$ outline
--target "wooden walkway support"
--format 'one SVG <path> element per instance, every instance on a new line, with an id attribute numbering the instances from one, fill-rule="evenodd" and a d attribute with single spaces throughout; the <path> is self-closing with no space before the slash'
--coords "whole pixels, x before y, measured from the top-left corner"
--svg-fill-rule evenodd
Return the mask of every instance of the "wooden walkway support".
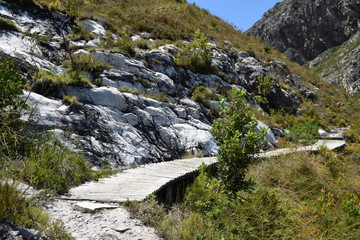
<path id="1" fill-rule="evenodd" d="M 169 185 L 187 178 L 196 175 L 198 167 L 202 164 L 211 165 L 217 161 L 214 156 L 209 158 L 200 158 L 184 159 L 145 165 L 135 168 L 126 170 L 108 178 L 101 179 L 97 182 L 89 182 L 77 187 L 71 189 L 68 196 L 62 196 L 61 199 L 78 200 L 91 200 L 101 202 L 112 202 L 141 201 L 145 199 L 150 195 Z M 341 147 L 345 145 L 345 141 L 341 140 L 319 140 L 316 144 L 309 146 L 294 148 L 286 148 L 257 154 L 256 157 L 269 157 L 303 151 L 317 151 L 319 147 L 324 146 L 331 150 Z M 167 198 L 167 202 L 172 201 L 171 193 Z"/>

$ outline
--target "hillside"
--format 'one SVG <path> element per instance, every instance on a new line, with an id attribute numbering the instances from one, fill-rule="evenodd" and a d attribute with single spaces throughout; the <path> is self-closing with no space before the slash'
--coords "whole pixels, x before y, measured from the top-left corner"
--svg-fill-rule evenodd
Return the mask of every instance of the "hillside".
<path id="1" fill-rule="evenodd" d="M 23 38 L 21 32 L 11 31 L 1 36 L 1 49 L 3 53 L 18 60 L 26 70 L 40 70 L 33 80 L 33 92 L 28 99 L 30 106 L 36 106 L 36 111 L 32 113 L 31 124 L 38 129 L 49 130 L 58 135 L 63 144 L 85 155 L 94 166 L 110 166 L 114 168 L 136 164 L 141 164 L 178 158 L 185 154 L 194 154 L 198 152 L 206 156 L 211 156 L 217 153 L 216 143 L 209 134 L 210 124 L 216 115 L 219 98 L 226 97 L 231 88 L 236 87 L 248 90 L 248 100 L 261 111 L 280 110 L 291 114 L 296 113 L 302 101 L 316 101 L 323 93 L 318 95 L 314 92 L 322 85 L 321 81 L 311 84 L 306 80 L 295 74 L 283 63 L 273 60 L 271 51 L 258 53 L 254 50 L 243 51 L 235 47 L 233 43 L 219 40 L 208 45 L 205 36 L 200 31 L 192 46 L 187 43 L 164 44 L 163 39 L 151 39 L 153 32 L 143 32 L 131 35 L 118 35 L 117 31 L 111 34 L 112 25 L 81 18 L 68 21 L 65 30 L 69 42 L 64 43 L 61 34 L 61 22 L 66 22 L 66 15 L 49 11 L 35 7 L 15 10 L 12 5 L 5 2 L 4 16 L 13 20 L 17 28 L 28 35 Z M 191 49 L 185 45 L 208 51 L 208 56 L 200 52 L 196 55 L 190 56 Z M 195 6 L 171 2 L 174 6 L 190 8 L 203 12 Z M 27 21 L 22 20 L 24 14 L 30 16 Z M 277 146 L 272 139 L 268 146 Z M 269 140 L 274 135 L 269 128 Z M 246 45 L 252 44 L 252 40 L 248 39 Z M 240 32 L 235 34 L 246 39 Z M 73 77 L 80 72 L 82 77 Z M 23 119 L 28 119 L 28 115 L 24 114 Z M 226 28 L 231 26 L 222 23 Z M 31 54 L 34 48 L 36 55 Z M 268 60 L 262 60 L 266 55 Z"/>
<path id="2" fill-rule="evenodd" d="M 39 209 L 52 196 L 66 193 L 72 186 L 129 168 L 181 158 L 216 156 L 225 149 L 215 140 L 243 129 L 244 144 L 254 151 L 251 156 L 235 142 L 233 148 L 242 152 L 231 155 L 248 157 L 248 163 L 241 173 L 242 179 L 255 179 L 254 189 L 243 189 L 229 197 L 224 188 L 224 181 L 209 175 L 203 170 L 180 204 L 168 210 L 153 201 L 142 203 L 127 203 L 144 222 L 153 226 L 167 239 L 219 239 L 296 237 L 309 230 L 308 238 L 317 238 L 323 235 L 340 237 L 349 232 L 357 239 L 359 200 L 358 162 L 360 133 L 359 100 L 341 88 L 327 82 L 311 70 L 288 60 L 286 56 L 256 39 L 237 31 L 229 24 L 192 4 L 179 0 L 106 0 L 102 1 L 94 0 L 0 0 L 0 79 L 1 133 L 0 144 L 1 183 L 15 179 L 45 191 L 29 203 L 15 190 L 16 184 L 0 184 L 0 200 L 4 202 L 0 211 L 5 220 L 0 225 L 7 233 L 17 225 L 26 228 L 35 228 L 49 235 L 48 239 L 72 239 L 64 230 L 69 223 L 50 225 Z M 345 133 L 350 146 L 336 153 L 322 149 L 318 153 L 280 157 L 258 162 L 253 161 L 253 154 L 261 150 L 314 144 L 320 132 L 348 126 L 353 128 Z M 356 53 L 358 38 L 342 38 L 343 46 L 323 55 L 318 64 L 314 59 L 310 66 L 323 73 L 323 66 L 331 65 L 334 56 L 353 66 L 338 50 L 344 48 L 347 52 Z M 218 124 L 218 134 L 214 136 L 214 126 L 228 117 L 224 115 L 235 103 L 239 104 L 233 114 L 246 118 L 241 124 Z M 336 193 L 336 200 L 329 205 L 316 202 L 317 197 L 327 198 L 330 192 Z M 324 206 L 335 213 L 336 217 L 323 216 Z M 336 234 L 329 230 L 333 224 L 342 229 Z M 260 131 L 264 131 L 264 143 L 260 144 Z M 239 127 L 235 132 L 227 126 Z M 240 214 L 224 216 L 232 211 Z M 260 218 L 264 214 L 269 218 L 265 221 Z M 298 225 L 305 220 L 309 225 Z M 229 134 L 220 134 L 226 128 Z M 341 204 L 350 204 L 349 209 Z M 277 174 L 270 177 L 272 170 Z"/>

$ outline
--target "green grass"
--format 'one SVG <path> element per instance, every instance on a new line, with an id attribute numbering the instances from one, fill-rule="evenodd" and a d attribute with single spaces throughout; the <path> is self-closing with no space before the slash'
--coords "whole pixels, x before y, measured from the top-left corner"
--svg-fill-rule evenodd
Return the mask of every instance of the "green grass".
<path id="1" fill-rule="evenodd" d="M 120 92 L 124 92 L 131 93 L 136 95 L 140 95 L 146 98 L 149 98 L 162 102 L 170 103 L 172 101 L 165 95 L 167 94 L 162 93 L 162 92 L 158 94 L 156 93 L 143 93 L 138 90 L 134 88 L 132 88 L 125 86 L 123 86 L 118 89 Z"/>
<path id="2" fill-rule="evenodd" d="M 19 30 L 16 26 L 12 21 L 2 17 L 0 17 L 0 29 L 4 30 L 15 31 L 19 32 Z"/>
<path id="3" fill-rule="evenodd" d="M 78 100 L 76 96 L 64 96 L 63 98 L 63 102 L 68 104 L 71 105 L 77 105 L 79 104 Z"/>
<path id="4" fill-rule="evenodd" d="M 0 212 L 1 220 L 5 220 L 19 227 L 36 229 L 47 235 L 49 240 L 72 240 L 71 235 L 66 232 L 62 222 L 52 222 L 47 214 L 40 207 L 36 199 L 26 199 L 23 194 L 16 189 L 17 183 L 13 181 L 12 183 L 7 182 L 5 178 L 1 177 L 0 178 L 2 182 L 0 185 Z"/>
<path id="5" fill-rule="evenodd" d="M 77 74 L 77 73 L 73 71 L 68 72 L 68 73 L 64 72 L 63 74 L 59 75 L 54 74 L 41 69 L 35 74 L 37 74 L 36 79 L 37 84 L 49 84 L 54 86 L 59 85 L 68 85 L 86 87 L 90 88 L 94 86 L 93 85 L 90 80 L 87 79 L 83 76 Z"/>
<path id="6" fill-rule="evenodd" d="M 214 90 L 204 86 L 199 86 L 195 88 L 192 94 L 192 100 L 201 103 L 208 108 L 210 107 L 210 100 L 214 100 L 215 98 L 214 94 Z"/>
<path id="7" fill-rule="evenodd" d="M 247 177 L 256 183 L 251 191 L 238 191 L 236 198 L 229 198 L 218 179 L 210 176 L 203 170 L 192 186 L 188 188 L 184 201 L 169 208 L 157 203 L 153 198 L 143 203 L 128 203 L 130 209 L 135 216 L 141 219 L 148 225 L 156 227 L 165 239 L 292 239 L 345 239 L 354 240 L 360 238 L 360 174 L 360 165 L 354 152 L 359 155 L 360 149 L 359 145 L 351 145 L 340 153 L 335 153 L 323 148 L 317 153 L 312 154 L 303 152 L 263 160 L 259 159 L 249 167 Z"/>
<path id="8" fill-rule="evenodd" d="M 62 147 L 56 142 L 46 142 L 35 148 L 30 152 L 29 156 L 25 157 L 23 163 L 24 167 L 19 173 L 20 177 L 33 186 L 39 189 L 48 189 L 60 194 L 65 193 L 69 188 L 93 179 L 92 171 L 91 169 L 83 157 L 77 155 Z"/>

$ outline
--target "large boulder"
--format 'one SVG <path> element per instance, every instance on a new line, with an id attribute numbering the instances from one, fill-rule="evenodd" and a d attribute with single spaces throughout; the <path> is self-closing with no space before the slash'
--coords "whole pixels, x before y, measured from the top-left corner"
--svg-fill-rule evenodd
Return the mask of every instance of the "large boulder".
<path id="1" fill-rule="evenodd" d="M 114 168 L 138 164 L 168 160 L 179 158 L 182 153 L 203 151 L 206 156 L 214 156 L 217 152 L 217 144 L 209 132 L 210 127 L 207 123 L 194 119 L 199 117 L 196 111 L 183 113 L 181 106 L 161 102 L 128 93 L 121 93 L 116 88 L 104 87 L 90 89 L 66 86 L 59 89 L 57 94 L 65 96 L 76 96 L 79 102 L 68 105 L 59 100 L 53 100 L 34 93 L 24 93 L 28 98 L 28 104 L 37 107 L 31 111 L 25 111 L 22 117 L 37 129 L 51 131 L 68 147 L 75 151 L 83 153 L 91 162 L 95 166 L 107 164 Z"/>

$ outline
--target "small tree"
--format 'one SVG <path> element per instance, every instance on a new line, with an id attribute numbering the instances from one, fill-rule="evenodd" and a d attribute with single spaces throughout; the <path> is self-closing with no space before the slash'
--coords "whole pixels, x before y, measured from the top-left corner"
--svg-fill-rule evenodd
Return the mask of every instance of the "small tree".
<path id="1" fill-rule="evenodd" d="M 6 58 L 0 58 L 0 164 L 6 158 L 10 158 L 12 152 L 15 152 L 26 147 L 25 145 L 24 139 L 19 133 L 22 125 L 20 118 L 21 110 L 28 107 L 23 99 L 18 96 L 23 93 L 22 89 L 26 83 L 26 80 L 21 75 L 15 63 Z"/>
<path id="2" fill-rule="evenodd" d="M 255 155 L 260 149 L 265 134 L 265 130 L 260 132 L 256 131 L 257 121 L 252 115 L 248 113 L 249 106 L 245 101 L 245 92 L 238 89 L 233 89 L 230 94 L 232 102 L 229 106 L 225 106 L 225 100 L 221 100 L 221 109 L 220 113 L 221 119 L 213 122 L 211 132 L 218 142 L 219 147 L 218 162 L 219 176 L 222 183 L 229 192 L 234 195 L 240 190 L 248 188 L 250 182 L 245 180 L 245 173 L 247 168 L 252 161 Z"/>
<path id="3" fill-rule="evenodd" d="M 212 59 L 210 47 L 207 42 L 207 38 L 205 34 L 199 30 L 194 32 L 193 42 L 188 45 L 180 51 L 176 59 L 175 60 L 178 65 L 188 68 L 192 71 L 206 74 L 207 73 L 211 73 L 215 72 L 211 64 Z"/>

